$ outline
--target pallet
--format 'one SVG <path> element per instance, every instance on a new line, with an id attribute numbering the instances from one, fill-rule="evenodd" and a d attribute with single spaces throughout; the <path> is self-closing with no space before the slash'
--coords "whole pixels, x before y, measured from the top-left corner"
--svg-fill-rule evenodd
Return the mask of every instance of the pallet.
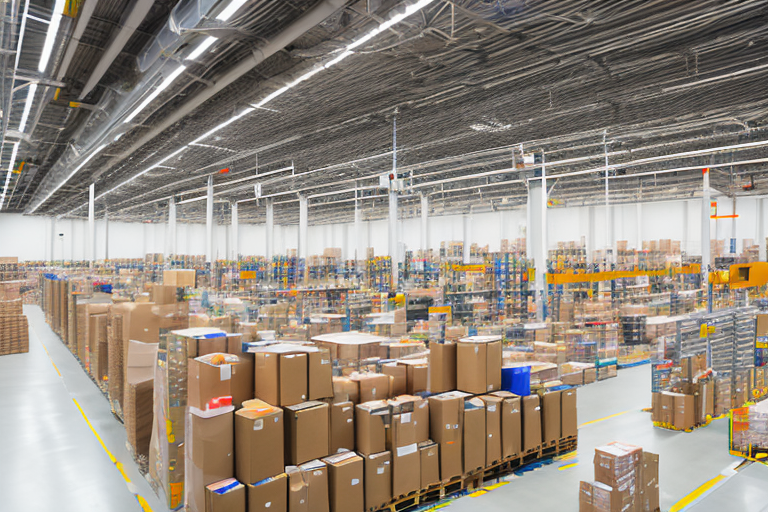
<path id="1" fill-rule="evenodd" d="M 541 458 L 541 447 L 538 447 L 525 452 L 522 455 L 522 464 L 527 464 Z"/>
<path id="2" fill-rule="evenodd" d="M 392 512 L 402 512 L 412 507 L 419 506 L 421 495 L 421 490 L 416 490 L 393 499 L 386 507 L 386 509 Z"/>
<path id="3" fill-rule="evenodd" d="M 578 436 L 571 436 L 569 437 L 560 439 L 557 443 L 557 454 L 560 455 L 573 451 L 577 449 L 578 441 Z"/>
<path id="4" fill-rule="evenodd" d="M 541 450 L 541 454 L 540 458 L 543 458 L 550 457 L 558 454 L 558 449 L 557 442 L 553 442 L 555 443 L 550 446 L 545 448 L 543 446 Z"/>

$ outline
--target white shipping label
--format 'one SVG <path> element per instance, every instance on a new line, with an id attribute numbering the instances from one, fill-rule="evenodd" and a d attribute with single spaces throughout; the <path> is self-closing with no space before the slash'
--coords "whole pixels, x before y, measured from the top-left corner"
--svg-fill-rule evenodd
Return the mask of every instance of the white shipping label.
<path id="1" fill-rule="evenodd" d="M 354 486 L 359 484 L 360 483 L 359 479 L 352 479 L 351 481 L 351 485 Z"/>
<path id="2" fill-rule="evenodd" d="M 262 430 L 264 425 L 263 424 L 263 419 L 259 419 L 255 421 L 253 425 L 253 430 Z"/>
<path id="3" fill-rule="evenodd" d="M 347 421 L 347 423 L 352 423 L 353 421 L 353 419 L 352 418 L 348 418 Z"/>
<path id="4" fill-rule="evenodd" d="M 401 414 L 401 423 L 410 423 L 411 419 L 411 413 L 405 413 Z"/>
<path id="5" fill-rule="evenodd" d="M 342 410 L 342 412 L 346 412 L 350 410 L 352 408 L 350 407 L 343 407 Z"/>
<path id="6" fill-rule="evenodd" d="M 446 430 L 450 430 L 451 429 L 451 425 L 450 424 L 446 424 Z"/>
<path id="7" fill-rule="evenodd" d="M 267 502 L 266 504 L 265 502 L 265 508 L 270 508 L 271 506 L 271 502 Z"/>
<path id="8" fill-rule="evenodd" d="M 382 475 L 380 474 L 384 474 L 385 470 L 385 468 L 384 467 L 380 467 L 378 468 L 377 469 L 377 474 Z"/>
<path id="9" fill-rule="evenodd" d="M 371 392 L 372 396 L 376 397 L 377 391 L 375 387 L 374 387 Z"/>
<path id="10" fill-rule="evenodd" d="M 279 417 L 275 417 L 274 420 L 275 423 L 279 422 Z"/>
<path id="11" fill-rule="evenodd" d="M 490 412 L 496 412 L 496 406 L 495 404 L 493 405 L 489 405 L 487 406 L 487 410 Z"/>
<path id="12" fill-rule="evenodd" d="M 401 457 L 415 453 L 418 451 L 418 445 L 415 443 L 412 444 L 407 446 L 397 448 L 397 457 Z"/>
<path id="13" fill-rule="evenodd" d="M 478 354 L 479 352 L 479 347 L 477 346 L 475 346 L 474 349 L 475 354 Z"/>
<path id="14" fill-rule="evenodd" d="M 330 360 L 326 359 L 321 359 L 321 365 L 326 365 L 330 364 Z"/>
<path id="15" fill-rule="evenodd" d="M 540 411 L 541 407 L 540 409 L 540 406 L 536 406 L 534 410 L 539 411 Z"/>
<path id="16" fill-rule="evenodd" d="M 231 379 L 232 371 L 232 366 L 228 364 L 225 364 L 220 366 L 220 380 L 222 381 L 229 380 Z"/>

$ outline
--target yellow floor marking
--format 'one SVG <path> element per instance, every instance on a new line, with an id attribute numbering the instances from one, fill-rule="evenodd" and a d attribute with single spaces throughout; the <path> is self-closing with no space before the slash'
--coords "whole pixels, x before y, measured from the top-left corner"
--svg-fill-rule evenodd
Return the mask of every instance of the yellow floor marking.
<path id="1" fill-rule="evenodd" d="M 488 492 L 483 490 L 479 490 L 467 495 L 470 497 L 478 497 L 483 495 L 487 493 Z"/>
<path id="2" fill-rule="evenodd" d="M 719 482 L 727 477 L 721 474 L 708 481 L 680 500 L 670 509 L 670 512 L 678 512 L 683 510 L 703 495 Z"/>
<path id="3" fill-rule="evenodd" d="M 49 358 L 50 361 L 60 378 L 62 376 L 58 368 L 54 362 L 44 343 L 43 344 L 41 340 L 40 343 Z"/>
<path id="4" fill-rule="evenodd" d="M 508 482 L 498 482 L 498 483 L 487 486 L 482 489 L 488 491 L 494 490 L 508 484 Z"/>
<path id="5" fill-rule="evenodd" d="M 566 470 L 578 466 L 578 462 L 574 463 L 573 463 L 561 466 L 557 469 L 560 471 Z"/>
<path id="6" fill-rule="evenodd" d="M 579 428 L 585 427 L 586 426 L 604 421 L 618 417 L 633 411 L 629 410 L 622 412 L 618 413 L 598 419 L 586 422 L 580 425 L 579 424 Z"/>

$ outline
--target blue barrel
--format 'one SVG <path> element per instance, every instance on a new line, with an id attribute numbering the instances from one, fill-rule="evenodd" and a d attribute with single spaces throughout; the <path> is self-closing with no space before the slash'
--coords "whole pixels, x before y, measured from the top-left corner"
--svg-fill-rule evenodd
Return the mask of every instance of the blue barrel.
<path id="1" fill-rule="evenodd" d="M 530 395 L 530 366 L 517 366 L 513 367 L 502 367 L 502 390 L 508 391 L 519 396 L 526 396 Z"/>

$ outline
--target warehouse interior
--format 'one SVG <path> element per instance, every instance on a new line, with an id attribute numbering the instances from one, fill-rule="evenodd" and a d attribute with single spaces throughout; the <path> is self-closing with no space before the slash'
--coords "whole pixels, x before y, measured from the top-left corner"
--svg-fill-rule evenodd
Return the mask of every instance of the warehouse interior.
<path id="1" fill-rule="evenodd" d="M 762 1 L 536 0 L 7 0 L 0 24 L 0 127 L 0 408 L 0 509 L 226 512 L 418 512 L 437 508 L 592 512 L 768 511 L 768 253 L 768 140 L 765 49 L 768 6 Z"/>

